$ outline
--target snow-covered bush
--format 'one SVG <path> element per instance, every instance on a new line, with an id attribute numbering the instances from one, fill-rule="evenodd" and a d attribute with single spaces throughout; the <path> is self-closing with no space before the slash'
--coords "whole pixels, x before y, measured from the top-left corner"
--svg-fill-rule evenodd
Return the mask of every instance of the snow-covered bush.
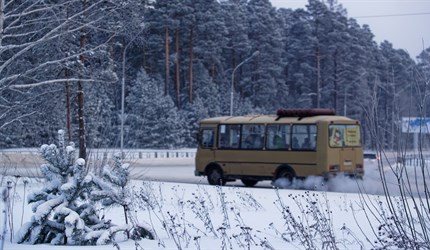
<path id="1" fill-rule="evenodd" d="M 44 188 L 29 195 L 28 202 L 32 205 L 33 215 L 30 222 L 25 223 L 18 232 L 17 237 L 17 242 L 34 244 L 45 243 L 57 244 L 82 245 L 104 244 L 110 242 L 116 233 L 127 229 L 116 227 L 109 222 L 99 218 L 97 211 L 92 204 L 92 201 L 88 198 L 94 186 L 92 181 L 86 174 L 86 164 L 84 159 L 76 159 L 74 144 L 66 145 L 64 137 L 64 130 L 58 132 L 59 138 L 59 145 L 41 145 L 40 152 L 46 163 L 41 166 L 41 171 L 46 181 Z"/>
<path id="2" fill-rule="evenodd" d="M 129 169 L 128 171 L 129 164 L 123 164 L 121 158 L 121 154 L 115 154 L 113 160 L 113 167 L 105 166 L 103 172 L 103 173 L 101 178 L 91 174 L 92 181 L 94 184 L 95 188 L 91 193 L 91 199 L 95 201 L 100 201 L 104 207 L 117 206 L 121 206 L 124 212 L 125 224 L 123 227 L 127 230 L 127 237 L 134 239 L 148 238 L 153 239 L 153 234 L 151 230 L 135 221 L 132 220 L 130 226 L 129 219 L 133 219 L 130 213 L 132 207 L 133 197 L 133 193 L 129 185 Z"/>

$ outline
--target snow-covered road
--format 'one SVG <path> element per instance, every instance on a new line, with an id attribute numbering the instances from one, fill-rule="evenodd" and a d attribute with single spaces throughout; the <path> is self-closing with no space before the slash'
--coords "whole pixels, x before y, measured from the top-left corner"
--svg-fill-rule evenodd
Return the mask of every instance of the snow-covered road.
<path id="1" fill-rule="evenodd" d="M 130 177 L 134 180 L 147 180 L 165 182 L 171 182 L 197 184 L 208 184 L 208 183 L 205 177 L 198 177 L 194 176 L 194 158 L 187 157 L 189 158 L 151 158 L 137 159 L 126 161 L 129 163 Z M 26 155 L 13 155 L 9 154 L 7 158 L 0 159 L 0 175 L 30 177 L 42 177 L 39 168 L 43 161 L 37 157 Z M 91 167 L 100 172 L 101 166 L 106 165 L 101 161 L 91 162 Z M 257 187 L 271 187 L 271 183 L 269 181 L 258 183 Z M 229 182 L 228 185 L 243 185 L 239 180 L 235 182 Z"/>
<path id="2" fill-rule="evenodd" d="M 131 178 L 136 180 L 153 179 L 159 179 L 165 181 L 183 179 L 194 175 L 194 158 L 189 157 L 187 158 L 147 158 L 126 160 L 125 162 L 129 164 Z M 17 175 L 25 177 L 42 177 L 39 168 L 45 162 L 36 154 L 7 153 L 9 154 L 2 154 L 0 158 L 0 174 L 5 175 L 13 176 Z M 104 160 L 92 160 L 89 167 L 96 171 L 100 171 L 101 167 L 109 163 Z M 202 178 L 196 178 L 197 181 Z"/>
<path id="3" fill-rule="evenodd" d="M 208 185 L 208 183 L 205 177 L 198 177 L 194 176 L 194 158 L 190 157 L 168 158 L 164 157 L 150 158 L 137 158 L 128 160 L 131 180 L 146 180 L 162 182 L 171 182 Z M 354 180 L 341 176 L 334 178 L 327 183 L 323 183 L 320 177 L 310 177 L 304 180 L 298 180 L 294 183 L 292 188 L 299 189 L 307 189 L 354 193 L 361 193 L 383 195 L 384 190 L 377 162 L 365 161 L 365 175 L 363 180 Z M 398 173 L 402 172 L 402 178 L 407 179 L 411 182 L 408 186 L 413 187 L 407 192 L 413 195 L 424 190 L 425 181 L 419 173 L 421 167 L 406 165 L 402 165 L 395 163 L 389 164 L 386 160 L 381 167 L 386 183 L 386 189 L 392 195 L 399 195 L 399 188 Z M 0 160 L 0 175 L 7 176 L 42 177 L 39 168 L 43 161 L 34 154 L 7 154 L 6 158 L 4 153 Z M 93 171 L 101 171 L 103 166 L 109 164 L 102 160 L 98 160 L 90 162 L 90 169 Z M 265 188 L 271 188 L 273 184 L 269 181 L 258 182 L 256 187 Z M 240 180 L 233 182 L 228 182 L 227 186 L 243 186 Z"/>

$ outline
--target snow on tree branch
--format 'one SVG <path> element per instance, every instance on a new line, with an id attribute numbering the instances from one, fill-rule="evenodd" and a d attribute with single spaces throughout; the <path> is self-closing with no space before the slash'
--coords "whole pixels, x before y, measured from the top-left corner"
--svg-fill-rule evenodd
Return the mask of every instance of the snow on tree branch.
<path id="1" fill-rule="evenodd" d="M 97 211 L 93 206 L 93 202 L 87 198 L 94 188 L 94 185 L 90 178 L 86 176 L 86 163 L 84 159 L 76 159 L 74 144 L 67 145 L 64 138 L 64 130 L 58 131 L 58 146 L 54 144 L 48 145 L 42 145 L 40 150 L 42 157 L 48 162 L 42 166 L 42 172 L 47 183 L 41 191 L 36 191 L 28 196 L 29 203 L 33 204 L 34 215 L 32 217 L 31 221 L 23 225 L 18 233 L 17 243 L 25 243 L 38 244 L 43 243 L 77 245 L 105 244 L 111 241 L 117 232 L 128 230 L 129 226 L 114 226 L 109 220 L 99 219 Z"/>

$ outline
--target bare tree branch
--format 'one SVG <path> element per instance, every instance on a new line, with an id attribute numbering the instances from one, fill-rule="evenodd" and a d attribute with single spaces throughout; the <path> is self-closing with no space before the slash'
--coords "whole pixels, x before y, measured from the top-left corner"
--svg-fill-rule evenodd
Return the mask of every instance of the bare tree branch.
<path id="1" fill-rule="evenodd" d="M 71 78 L 67 78 L 65 79 L 56 79 L 45 81 L 35 83 L 31 84 L 23 84 L 11 85 L 10 88 L 25 88 L 36 87 L 49 84 L 58 83 L 63 83 L 67 81 L 70 82 L 79 82 L 77 81 L 86 82 L 95 82 L 95 80 L 91 79 L 87 79 Z"/>

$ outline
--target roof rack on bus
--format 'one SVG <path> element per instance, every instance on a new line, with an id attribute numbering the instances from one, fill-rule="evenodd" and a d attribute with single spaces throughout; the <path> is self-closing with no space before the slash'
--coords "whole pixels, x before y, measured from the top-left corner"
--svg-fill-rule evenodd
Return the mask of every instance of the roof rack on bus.
<path id="1" fill-rule="evenodd" d="M 323 115 L 336 115 L 336 113 L 334 109 L 324 109 L 320 108 L 310 109 L 282 109 L 282 108 L 277 110 L 277 116 L 278 116 L 276 120 L 279 120 L 280 118 L 287 117 L 295 117 L 299 118 L 299 120 L 303 118 L 308 117 Z"/>

